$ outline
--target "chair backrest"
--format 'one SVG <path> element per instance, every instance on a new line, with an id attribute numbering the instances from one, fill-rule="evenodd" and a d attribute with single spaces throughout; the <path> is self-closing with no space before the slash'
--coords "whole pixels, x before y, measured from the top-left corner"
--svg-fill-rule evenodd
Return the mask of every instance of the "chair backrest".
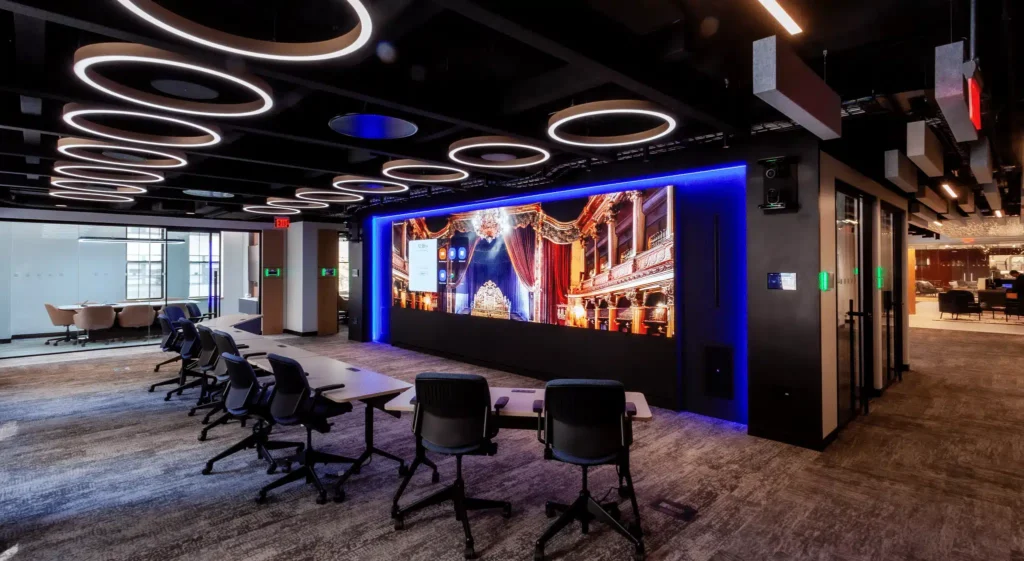
<path id="1" fill-rule="evenodd" d="M 161 346 L 162 350 L 167 351 L 172 350 L 174 341 L 177 334 L 169 318 L 163 314 L 157 315 L 157 320 L 161 328 L 163 337 L 161 341 Z"/>
<path id="2" fill-rule="evenodd" d="M 113 327 L 116 317 L 116 312 L 112 306 L 88 306 L 77 311 L 75 318 L 75 324 L 78 328 L 87 330 L 106 329 Z"/>
<path id="3" fill-rule="evenodd" d="M 196 325 L 195 327 L 198 333 L 200 343 L 199 362 L 200 366 L 211 366 L 216 364 L 220 357 L 217 345 L 213 337 L 212 330 L 206 326 Z M 222 365 L 217 374 L 223 374 L 227 372 Z"/>
<path id="4" fill-rule="evenodd" d="M 989 306 L 1005 306 L 1006 302 L 1006 292 L 1003 290 L 991 289 L 993 290 L 982 290 L 978 292 L 979 303 L 983 303 Z"/>
<path id="5" fill-rule="evenodd" d="M 597 460 L 615 457 L 626 450 L 631 443 L 631 431 L 626 427 L 629 423 L 625 416 L 625 391 L 622 383 L 608 380 L 563 379 L 549 381 L 545 388 L 545 436 L 547 444 L 558 458 L 570 457 L 585 460 Z"/>
<path id="6" fill-rule="evenodd" d="M 198 331 L 195 325 L 186 319 L 180 319 L 175 324 L 182 329 L 182 342 L 180 352 L 182 359 L 186 360 L 190 360 L 197 357 L 201 350 Z"/>
<path id="7" fill-rule="evenodd" d="M 272 353 L 266 356 L 271 365 L 275 379 L 274 396 L 270 405 L 270 412 L 275 421 L 283 425 L 293 425 L 301 422 L 301 414 L 312 408 L 312 400 L 310 388 L 304 371 L 298 361 Z"/>
<path id="8" fill-rule="evenodd" d="M 413 428 L 414 433 L 426 441 L 439 447 L 457 449 L 483 444 L 497 433 L 497 423 L 491 421 L 491 401 L 488 383 L 481 375 L 434 373 L 420 373 L 415 378 L 416 398 L 416 410 Z"/>
<path id="9" fill-rule="evenodd" d="M 187 309 L 189 316 L 194 317 L 198 317 L 202 316 L 202 312 L 196 303 L 191 302 L 187 302 L 185 305 Z"/>
<path id="10" fill-rule="evenodd" d="M 59 327 L 66 327 L 74 324 L 75 310 L 61 310 L 52 304 L 46 303 L 44 305 L 52 325 Z"/>
<path id="11" fill-rule="evenodd" d="M 237 355 L 241 354 L 234 339 L 230 334 L 220 330 L 213 330 L 212 335 L 217 347 L 217 351 L 222 354 L 227 353 Z"/>
<path id="12" fill-rule="evenodd" d="M 137 327 L 147 327 L 151 325 L 154 318 L 155 312 L 152 306 L 143 304 L 141 305 L 129 305 L 124 307 L 118 314 L 118 321 L 121 326 L 130 328 Z"/>
<path id="13" fill-rule="evenodd" d="M 162 312 L 171 320 L 172 324 L 177 321 L 187 319 L 185 313 L 182 308 L 176 305 L 168 305 L 163 308 Z"/>
<path id="14" fill-rule="evenodd" d="M 227 394 L 224 401 L 225 409 L 233 415 L 240 416 L 249 414 L 252 407 L 259 399 L 260 384 L 252 366 L 243 358 L 235 354 L 223 353 L 220 362 L 225 364 L 229 378 L 229 385 Z"/>

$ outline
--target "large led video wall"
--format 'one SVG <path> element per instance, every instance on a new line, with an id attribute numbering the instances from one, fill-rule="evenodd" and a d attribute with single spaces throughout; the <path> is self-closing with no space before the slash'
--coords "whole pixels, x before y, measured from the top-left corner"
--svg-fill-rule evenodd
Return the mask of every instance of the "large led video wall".
<path id="1" fill-rule="evenodd" d="M 622 191 L 578 198 L 480 209 L 459 213 L 392 221 L 392 253 L 391 304 L 396 307 L 501 320 L 531 322 L 659 337 L 674 337 L 674 249 L 672 223 L 672 187 L 665 186 L 633 191 Z"/>

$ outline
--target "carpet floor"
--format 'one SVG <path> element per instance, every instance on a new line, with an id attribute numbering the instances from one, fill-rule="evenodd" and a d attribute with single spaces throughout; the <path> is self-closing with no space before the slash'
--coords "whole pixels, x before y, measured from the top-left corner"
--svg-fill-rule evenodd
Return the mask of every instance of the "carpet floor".
<path id="1" fill-rule="evenodd" d="M 636 426 L 632 462 L 649 559 L 710 561 L 785 560 L 933 560 L 1024 561 L 1022 510 L 1024 427 L 1024 340 L 1016 336 L 914 329 L 912 333 L 912 372 L 873 403 L 871 415 L 857 419 L 821 454 L 745 435 L 745 426 L 690 414 L 656 409 L 654 421 Z M 19 549 L 13 560 L 215 560 L 304 561 L 336 559 L 441 561 L 462 559 L 462 531 L 448 504 L 410 515 L 403 531 L 394 531 L 388 514 L 399 480 L 394 462 L 377 458 L 346 484 L 346 502 L 318 506 L 310 489 L 296 483 L 271 493 L 268 505 L 255 504 L 257 489 L 273 479 L 253 453 L 241 453 L 219 462 L 211 476 L 199 474 L 207 459 L 247 434 L 235 424 L 213 429 L 207 442 L 198 442 L 199 419 L 185 414 L 194 396 L 165 400 L 144 388 L 166 375 L 152 372 L 160 353 L 133 351 L 52 363 L 19 364 L 0 360 L 0 540 Z M 511 520 L 487 510 L 470 514 L 478 554 L 486 560 L 532 559 L 532 544 L 550 522 L 543 513 L 544 500 L 573 501 L 580 487 L 579 469 L 543 459 L 534 432 L 506 430 L 499 435 L 497 456 L 466 459 L 467 490 L 473 496 L 513 501 Z M 293 338 L 284 341 L 409 381 L 422 371 L 474 372 L 486 376 L 493 385 L 539 387 L 539 381 L 383 345 L 352 343 L 341 337 Z M 574 524 L 548 544 L 549 558 L 573 560 L 630 560 L 631 548 L 611 530 L 595 524 L 585 537 Z M 323 450 L 353 456 L 362 450 L 362 405 L 352 413 L 338 418 L 330 434 L 313 436 Z M 376 414 L 376 445 L 410 459 L 414 448 L 409 419 Z M 662 500 L 693 505 L 700 513 L 688 523 L 652 507 Z M 591 475 L 591 488 L 599 497 L 616 485 L 614 468 L 602 468 Z M 405 495 L 410 501 L 437 488 L 421 469 Z M 454 459 L 437 458 L 443 484 L 453 478 Z M 302 429 L 274 431 L 283 440 L 302 440 Z"/>

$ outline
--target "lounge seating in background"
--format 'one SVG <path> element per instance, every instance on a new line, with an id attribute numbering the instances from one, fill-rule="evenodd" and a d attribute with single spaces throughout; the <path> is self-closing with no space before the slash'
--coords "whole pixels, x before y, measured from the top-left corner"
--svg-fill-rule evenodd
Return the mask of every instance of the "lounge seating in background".
<path id="1" fill-rule="evenodd" d="M 938 289 L 934 285 L 934 284 L 928 281 L 919 280 L 915 282 L 915 290 L 916 294 L 921 295 L 929 295 L 938 294 Z"/>
<path id="2" fill-rule="evenodd" d="M 52 342 L 55 347 L 61 342 L 68 342 L 72 341 L 70 331 L 70 327 L 75 325 L 75 311 L 71 310 L 61 310 L 52 304 L 46 303 L 45 307 L 51 322 L 55 327 L 65 327 L 66 331 L 65 336 L 53 338 L 44 341 L 47 346 Z"/>
<path id="3" fill-rule="evenodd" d="M 81 331 L 85 331 L 85 336 L 79 336 L 76 342 L 84 346 L 88 341 L 93 340 L 92 336 L 94 331 L 110 329 L 114 326 L 116 318 L 116 312 L 112 306 L 87 306 L 77 311 L 74 317 L 74 322 L 77 328 Z"/>
<path id="4" fill-rule="evenodd" d="M 978 297 L 979 307 L 984 311 L 991 311 L 994 319 L 996 310 L 1005 310 L 1007 301 L 1007 293 L 1003 290 L 978 290 Z"/>
<path id="5" fill-rule="evenodd" d="M 960 314 L 977 314 L 981 320 L 981 307 L 974 301 L 974 297 L 970 292 L 962 290 L 951 290 L 944 293 L 938 294 L 940 316 L 940 320 L 944 314 L 948 313 L 953 315 L 953 319 L 958 319 Z"/>

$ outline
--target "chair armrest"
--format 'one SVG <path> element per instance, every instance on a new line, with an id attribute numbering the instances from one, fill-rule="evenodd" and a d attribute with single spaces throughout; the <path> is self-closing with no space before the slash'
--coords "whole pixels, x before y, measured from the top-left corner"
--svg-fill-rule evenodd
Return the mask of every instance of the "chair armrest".
<path id="1" fill-rule="evenodd" d="M 315 389 L 315 396 L 319 396 L 325 392 L 344 388 L 346 384 L 340 383 L 338 384 L 334 384 L 321 387 Z"/>
<path id="2" fill-rule="evenodd" d="M 502 396 L 495 402 L 494 406 L 494 410 L 497 412 L 504 408 L 507 404 L 510 399 L 506 396 Z"/>
<path id="3" fill-rule="evenodd" d="M 249 345 L 245 344 L 240 344 L 242 345 L 236 345 L 236 348 L 239 350 L 245 349 L 249 348 Z"/>
<path id="4" fill-rule="evenodd" d="M 539 415 L 543 413 L 544 401 L 542 400 L 534 400 L 533 405 L 533 412 Z"/>
<path id="5" fill-rule="evenodd" d="M 631 402 L 627 402 L 625 405 L 626 416 L 630 417 L 634 417 L 638 415 L 637 409 L 635 404 Z"/>
<path id="6" fill-rule="evenodd" d="M 417 397 L 415 396 L 413 396 L 410 401 L 411 406 L 412 405 L 416 405 L 417 403 Z"/>
<path id="7" fill-rule="evenodd" d="M 266 352 L 256 352 L 252 353 L 246 353 L 242 355 L 242 359 L 247 359 L 251 357 L 259 356 L 263 356 L 269 354 Z"/>
<path id="8" fill-rule="evenodd" d="M 537 415 L 538 422 L 537 429 L 537 440 L 546 446 L 546 441 L 544 437 L 544 400 L 534 400 L 533 405 L 533 410 Z"/>

